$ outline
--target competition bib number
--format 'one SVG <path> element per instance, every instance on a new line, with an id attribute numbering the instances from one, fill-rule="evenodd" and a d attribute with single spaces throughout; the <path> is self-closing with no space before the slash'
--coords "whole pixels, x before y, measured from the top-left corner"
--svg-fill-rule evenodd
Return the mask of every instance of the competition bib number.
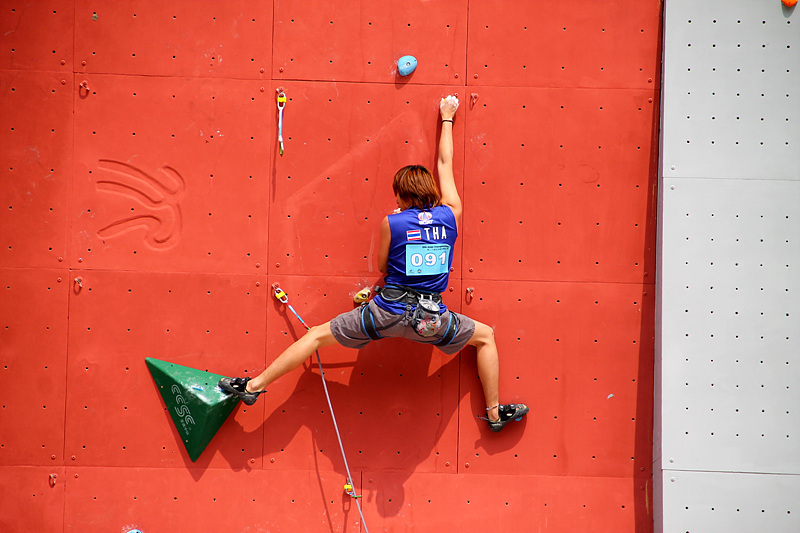
<path id="1" fill-rule="evenodd" d="M 406 246 L 406 266 L 407 270 L 406 274 L 410 276 L 427 275 L 437 275 L 447 273 L 449 269 L 450 250 L 450 246 L 445 244 L 410 244 Z"/>

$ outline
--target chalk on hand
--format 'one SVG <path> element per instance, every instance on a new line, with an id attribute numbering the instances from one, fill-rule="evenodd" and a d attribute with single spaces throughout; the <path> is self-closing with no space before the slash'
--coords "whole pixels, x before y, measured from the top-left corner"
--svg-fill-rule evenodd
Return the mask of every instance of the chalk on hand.
<path id="1" fill-rule="evenodd" d="M 455 109 L 457 109 L 459 105 L 459 101 L 457 97 L 452 95 L 448 95 L 447 97 L 443 98 L 442 99 L 440 105 L 444 104 L 446 102 L 451 104 L 454 105 Z"/>
<path id="2" fill-rule="evenodd" d="M 407 55 L 400 58 L 397 63 L 398 67 L 398 73 L 402 76 L 406 76 L 412 73 L 416 69 L 417 65 L 417 59 L 413 56 Z"/>

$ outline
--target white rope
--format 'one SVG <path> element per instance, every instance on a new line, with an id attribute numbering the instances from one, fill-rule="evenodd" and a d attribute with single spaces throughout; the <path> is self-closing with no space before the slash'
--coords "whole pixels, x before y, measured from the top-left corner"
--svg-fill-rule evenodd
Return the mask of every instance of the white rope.
<path id="1" fill-rule="evenodd" d="M 322 380 L 324 390 L 337 437 L 347 476 L 347 482 L 351 488 L 352 492 L 347 493 L 355 500 L 365 533 L 369 533 L 360 504 L 359 500 L 361 496 L 356 495 L 355 488 L 350 471 L 336 419 L 333 409 L 319 353 L 317 349 L 316 354 Z"/>

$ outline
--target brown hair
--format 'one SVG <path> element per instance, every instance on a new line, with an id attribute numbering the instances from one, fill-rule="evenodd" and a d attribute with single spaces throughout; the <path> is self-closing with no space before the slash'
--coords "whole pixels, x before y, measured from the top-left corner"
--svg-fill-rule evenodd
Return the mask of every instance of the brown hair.
<path id="1" fill-rule="evenodd" d="M 435 180 L 429 171 L 424 167 L 420 165 L 409 165 L 398 170 L 394 177 L 392 186 L 394 194 L 402 200 L 410 205 L 423 209 L 435 207 L 441 205 L 441 195 Z"/>

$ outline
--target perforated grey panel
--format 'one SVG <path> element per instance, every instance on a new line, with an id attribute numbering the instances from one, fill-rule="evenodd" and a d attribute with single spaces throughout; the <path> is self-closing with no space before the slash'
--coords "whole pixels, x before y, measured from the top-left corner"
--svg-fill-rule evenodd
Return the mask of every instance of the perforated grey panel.
<path id="1" fill-rule="evenodd" d="M 665 8 L 665 44 L 663 110 L 663 127 L 668 134 L 663 137 L 662 156 L 665 177 L 711 177 L 785 179 L 800 180 L 800 36 L 800 19 L 778 1 L 727 1 L 667 0 Z"/>
<path id="2" fill-rule="evenodd" d="M 662 313 L 662 393 L 665 400 L 662 404 L 662 454 L 664 468 L 730 471 L 800 473 L 800 296 L 800 182 L 759 180 L 699 180 L 665 179 L 663 196 Z"/>
<path id="3" fill-rule="evenodd" d="M 800 532 L 800 363 L 800 98 L 800 8 L 787 9 L 778 1 L 722 0 L 665 0 L 659 224 L 659 249 L 654 460 L 655 531 L 660 532 Z"/>
<path id="4" fill-rule="evenodd" d="M 747 474 L 704 472 L 665 472 L 663 482 L 665 508 L 673 510 L 664 516 L 663 531 L 673 533 L 797 533 L 800 529 L 800 476 L 770 476 Z"/>

